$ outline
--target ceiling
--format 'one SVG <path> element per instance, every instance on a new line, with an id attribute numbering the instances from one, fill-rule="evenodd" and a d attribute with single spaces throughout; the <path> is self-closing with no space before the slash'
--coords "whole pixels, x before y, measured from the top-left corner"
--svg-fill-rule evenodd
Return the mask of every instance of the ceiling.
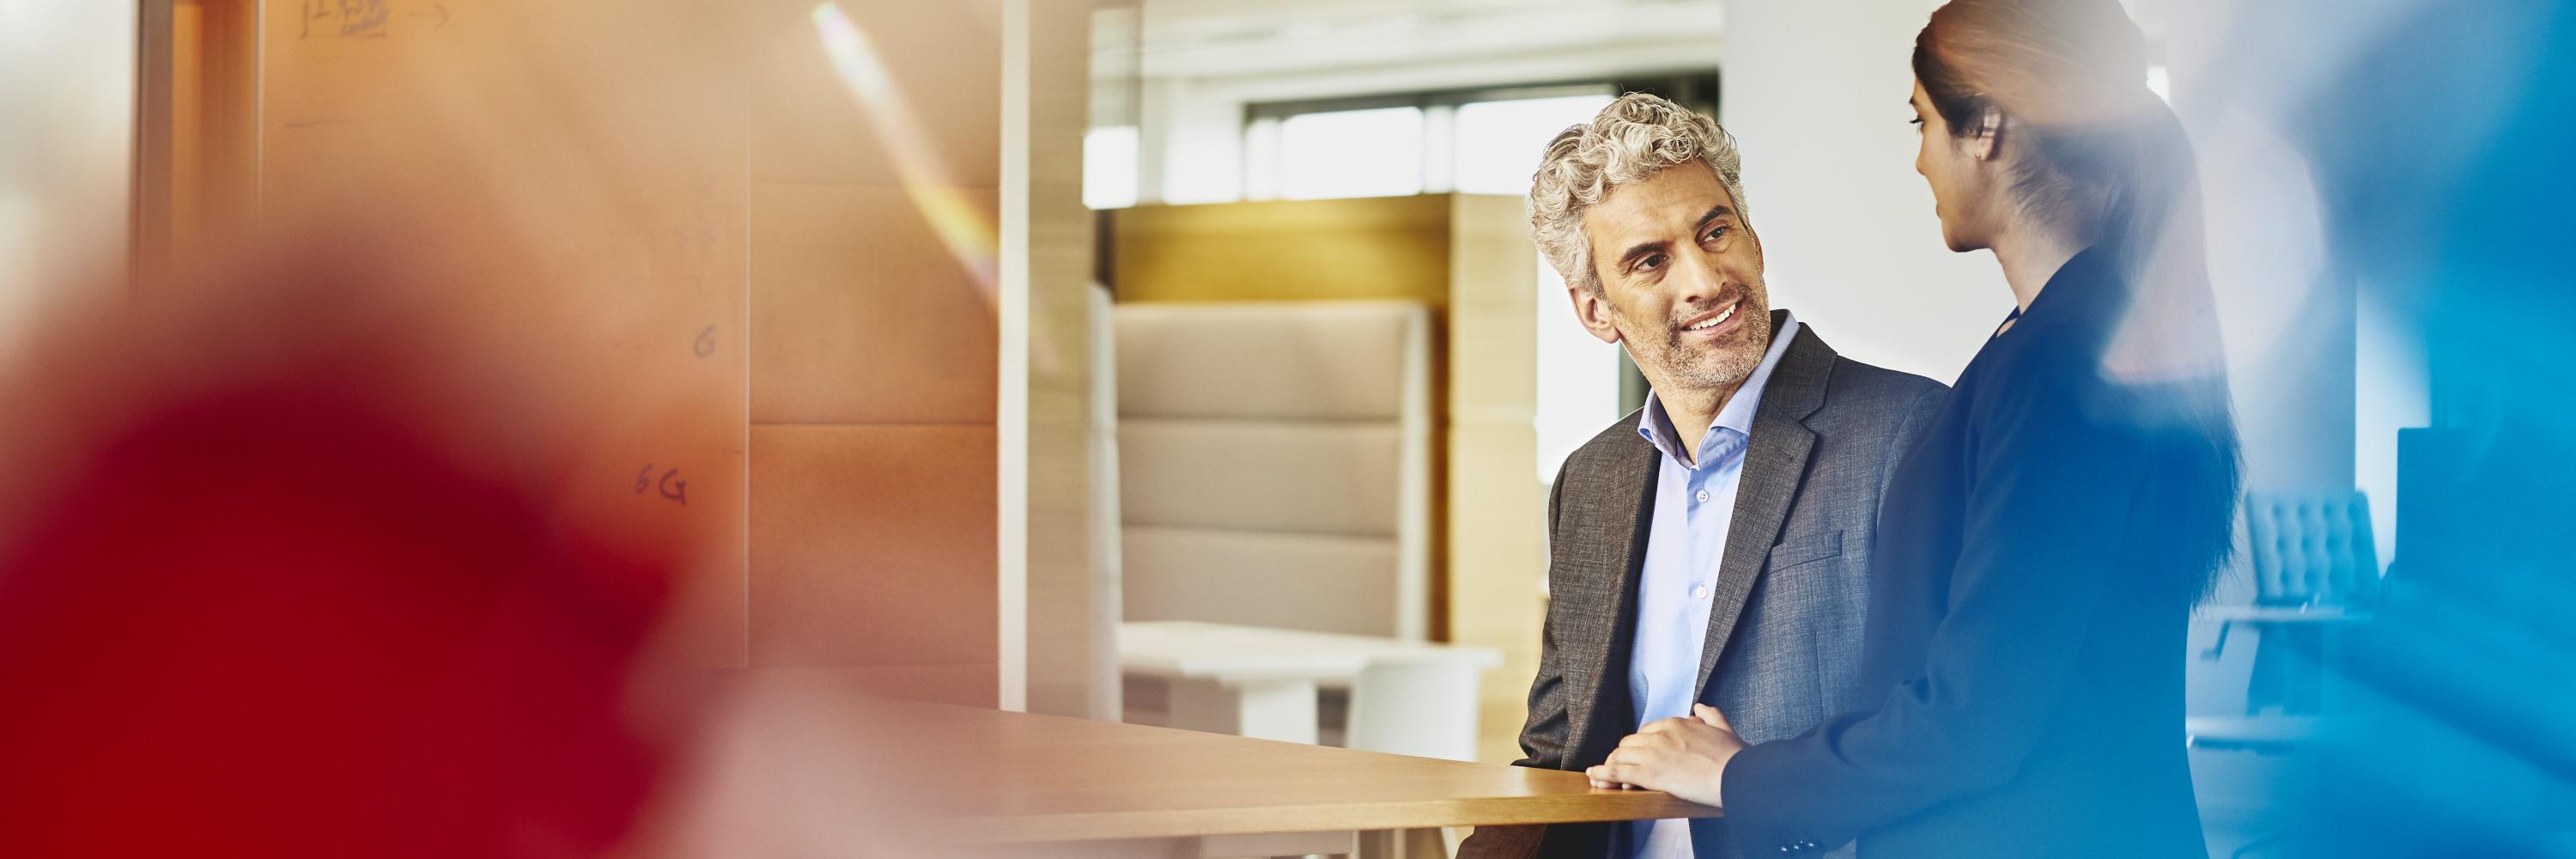
<path id="1" fill-rule="evenodd" d="M 1137 69 L 1144 81 L 1186 80 L 1263 100 L 1289 99 L 1587 79 L 1710 69 L 1717 67 L 1724 0 L 1148 0 L 1141 0 L 1140 13 L 1132 16 L 1138 34 Z"/>

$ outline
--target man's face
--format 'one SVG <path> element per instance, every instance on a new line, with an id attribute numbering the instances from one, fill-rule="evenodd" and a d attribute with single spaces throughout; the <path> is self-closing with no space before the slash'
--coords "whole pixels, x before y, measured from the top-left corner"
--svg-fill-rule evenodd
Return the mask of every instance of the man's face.
<path id="1" fill-rule="evenodd" d="M 1601 291 L 1570 287 L 1577 314 L 1587 329 L 1606 342 L 1623 343 L 1650 383 L 1662 390 L 1728 388 L 1751 373 L 1769 346 L 1772 335 L 1759 239 L 1743 223 L 1731 194 L 1703 162 L 1693 161 L 1667 168 L 1643 181 L 1616 188 L 1584 215 L 1583 228 Z"/>

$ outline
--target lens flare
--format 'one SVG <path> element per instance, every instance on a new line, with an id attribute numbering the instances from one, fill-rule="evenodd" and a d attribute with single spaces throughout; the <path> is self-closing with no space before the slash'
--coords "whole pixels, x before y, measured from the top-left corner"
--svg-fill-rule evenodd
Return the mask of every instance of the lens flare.
<path id="1" fill-rule="evenodd" d="M 817 5 L 811 14 L 832 67 L 868 118 L 908 197 L 950 253 L 974 278 L 988 304 L 995 300 L 998 280 L 998 237 L 996 227 L 972 206 L 940 156 L 919 129 L 924 127 L 890 74 L 871 40 L 835 2 Z"/>

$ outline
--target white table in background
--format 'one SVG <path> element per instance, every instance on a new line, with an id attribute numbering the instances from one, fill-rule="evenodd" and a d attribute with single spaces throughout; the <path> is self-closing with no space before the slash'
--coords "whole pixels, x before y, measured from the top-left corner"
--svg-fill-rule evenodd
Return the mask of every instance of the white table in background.
<path id="1" fill-rule="evenodd" d="M 1480 674 L 1501 664 L 1498 650 L 1363 636 L 1184 621 L 1147 621 L 1123 623 L 1118 633 L 1122 671 L 1130 677 L 1159 680 L 1170 688 L 1170 727 L 1313 744 L 1319 740 L 1318 691 L 1329 686 L 1350 689 L 1347 748 L 1458 760 L 1475 760 Z"/>

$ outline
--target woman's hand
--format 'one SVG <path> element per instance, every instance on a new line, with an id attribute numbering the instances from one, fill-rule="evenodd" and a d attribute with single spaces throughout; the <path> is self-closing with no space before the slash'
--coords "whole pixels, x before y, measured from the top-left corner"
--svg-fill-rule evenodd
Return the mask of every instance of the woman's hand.
<path id="1" fill-rule="evenodd" d="M 1696 703 L 1693 708 L 1696 718 L 1668 718 L 1649 723 L 1637 733 L 1624 738 L 1603 764 L 1585 770 L 1595 787 L 1629 786 L 1664 791 L 1686 800 L 1709 806 L 1721 806 L 1720 791 L 1725 764 L 1746 747 L 1716 708 Z"/>

